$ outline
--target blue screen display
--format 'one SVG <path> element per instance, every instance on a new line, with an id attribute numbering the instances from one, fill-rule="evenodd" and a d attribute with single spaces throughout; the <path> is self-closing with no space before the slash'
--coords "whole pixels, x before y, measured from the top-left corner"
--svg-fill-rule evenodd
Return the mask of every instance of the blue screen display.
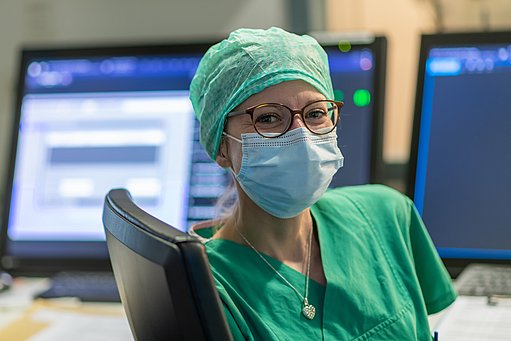
<path id="1" fill-rule="evenodd" d="M 365 184 L 371 182 L 371 167 L 373 148 L 372 144 L 377 137 L 373 135 L 373 125 L 377 123 L 374 118 L 374 110 L 380 109 L 375 106 L 375 97 L 383 94 L 376 94 L 375 82 L 380 81 L 375 70 L 377 61 L 376 52 L 368 48 L 354 48 L 348 52 L 343 52 L 337 47 L 326 47 L 328 56 L 331 76 L 334 89 L 335 99 L 344 101 L 344 106 L 341 110 L 341 118 L 337 130 L 338 144 L 345 158 L 344 165 L 334 177 L 330 187 Z"/>
<path id="2" fill-rule="evenodd" d="M 423 84 L 420 129 L 414 198 L 415 203 L 441 256 L 448 258 L 511 259 L 511 216 L 508 212 L 510 203 L 511 183 L 511 109 L 510 101 L 511 87 L 511 43 L 498 45 L 436 46 L 427 51 Z"/>

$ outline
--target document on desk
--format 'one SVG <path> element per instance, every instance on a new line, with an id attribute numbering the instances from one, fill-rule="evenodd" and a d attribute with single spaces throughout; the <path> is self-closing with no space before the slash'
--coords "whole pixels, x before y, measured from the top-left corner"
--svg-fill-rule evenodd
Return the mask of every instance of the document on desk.
<path id="1" fill-rule="evenodd" d="M 503 299 L 494 305 L 488 305 L 486 297 L 480 297 L 460 296 L 442 319 L 438 323 L 435 329 L 439 332 L 439 340 L 452 341 L 498 341 L 511 340 L 511 299 Z"/>
<path id="2" fill-rule="evenodd" d="M 133 340 L 127 319 L 120 306 L 88 305 L 75 306 L 50 303 L 35 303 L 24 315 L 4 328 L 0 328 L 0 340 L 25 341 L 47 341 L 62 340 L 85 341 L 93 340 L 102 341 L 116 341 Z"/>

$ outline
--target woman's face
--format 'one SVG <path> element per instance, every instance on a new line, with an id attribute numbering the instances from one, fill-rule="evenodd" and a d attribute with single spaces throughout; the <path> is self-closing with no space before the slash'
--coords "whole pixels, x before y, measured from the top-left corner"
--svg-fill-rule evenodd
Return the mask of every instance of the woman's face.
<path id="1" fill-rule="evenodd" d="M 301 109 L 309 103 L 326 98 L 312 86 L 305 82 L 300 80 L 295 80 L 282 83 L 272 86 L 250 97 L 236 108 L 235 111 L 243 110 L 252 106 L 264 103 L 279 103 L 296 110 Z M 240 143 L 229 138 L 224 137 L 221 142 L 218 154 L 216 159 L 218 164 L 223 167 L 232 168 L 234 172 L 238 173 L 241 167 L 242 151 Z M 227 119 L 225 132 L 241 140 L 241 134 L 248 133 L 256 133 L 255 129 L 252 124 L 250 115 L 240 115 Z M 305 126 L 299 115 L 295 115 L 290 130 Z"/>

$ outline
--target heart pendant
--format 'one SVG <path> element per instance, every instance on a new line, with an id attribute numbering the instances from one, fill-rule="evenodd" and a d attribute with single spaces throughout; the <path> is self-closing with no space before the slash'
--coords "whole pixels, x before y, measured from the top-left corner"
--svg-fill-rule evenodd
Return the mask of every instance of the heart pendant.
<path id="1" fill-rule="evenodd" d="M 312 305 L 308 303 L 307 299 L 305 299 L 304 302 L 304 306 L 302 310 L 303 315 L 307 318 L 311 320 L 314 319 L 316 311 L 315 307 Z"/>

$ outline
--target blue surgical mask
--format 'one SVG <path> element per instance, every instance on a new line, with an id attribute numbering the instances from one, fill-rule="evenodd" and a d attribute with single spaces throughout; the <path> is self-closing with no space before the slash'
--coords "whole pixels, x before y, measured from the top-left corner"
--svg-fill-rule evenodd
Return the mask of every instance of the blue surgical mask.
<path id="1" fill-rule="evenodd" d="M 242 163 L 239 173 L 234 175 L 241 187 L 254 203 L 273 216 L 280 218 L 289 218 L 294 217 L 320 199 L 328 187 L 334 175 L 343 164 L 344 158 L 337 145 L 337 136 L 335 130 L 325 135 L 315 135 L 305 128 L 296 128 L 279 137 L 273 138 L 265 138 L 256 133 L 241 134 L 242 141 L 225 133 L 224 135 L 242 144 Z"/>

